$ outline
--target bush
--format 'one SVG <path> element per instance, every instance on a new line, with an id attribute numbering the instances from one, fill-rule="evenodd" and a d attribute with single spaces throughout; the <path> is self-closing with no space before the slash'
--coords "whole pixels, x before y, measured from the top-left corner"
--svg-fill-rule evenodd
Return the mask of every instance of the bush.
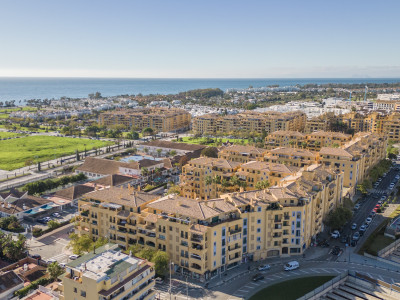
<path id="1" fill-rule="evenodd" d="M 38 237 L 42 235 L 43 230 L 42 229 L 37 227 L 33 227 L 32 234 L 34 237 Z"/>
<path id="2" fill-rule="evenodd" d="M 24 191 L 28 191 L 28 194 L 32 195 L 35 194 L 40 194 L 48 190 L 50 190 L 66 184 L 75 182 L 83 180 L 87 178 L 83 173 L 79 173 L 79 174 L 67 176 L 64 176 L 60 178 L 52 179 L 48 179 L 40 181 L 38 181 L 26 184 L 23 188 Z"/>
<path id="3" fill-rule="evenodd" d="M 19 296 L 17 297 L 21 298 L 27 295 L 30 290 L 34 290 L 35 289 L 40 285 L 44 286 L 50 283 L 52 281 L 48 278 L 41 278 L 37 280 L 32 282 L 31 283 L 31 284 L 21 289 L 14 292 L 14 296 Z"/>

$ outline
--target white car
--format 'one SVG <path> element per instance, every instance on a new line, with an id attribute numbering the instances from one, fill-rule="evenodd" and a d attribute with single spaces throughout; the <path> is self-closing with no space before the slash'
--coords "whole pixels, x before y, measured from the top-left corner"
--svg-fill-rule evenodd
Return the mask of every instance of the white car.
<path id="1" fill-rule="evenodd" d="M 335 239 L 339 238 L 340 236 L 340 234 L 338 230 L 335 230 L 335 231 L 331 233 L 331 237 Z"/>
<path id="2" fill-rule="evenodd" d="M 258 267 L 258 270 L 261 271 L 269 270 L 271 267 L 269 264 L 264 264 L 266 265 L 262 265 Z"/>
<path id="3" fill-rule="evenodd" d="M 299 263 L 296 261 L 290 261 L 292 262 L 288 262 L 284 267 L 284 270 L 287 271 L 289 271 L 294 270 L 299 268 Z"/>
<path id="4" fill-rule="evenodd" d="M 368 226 L 372 221 L 372 218 L 368 217 L 365 222 Z"/>
<path id="5" fill-rule="evenodd" d="M 73 254 L 74 255 L 70 255 L 69 258 L 69 259 L 74 260 L 75 260 L 81 256 L 77 255 Z"/>
<path id="6" fill-rule="evenodd" d="M 351 227 L 352 230 L 355 230 L 357 228 L 357 224 L 355 223 L 353 223 Z"/>
<path id="7" fill-rule="evenodd" d="M 56 260 L 54 259 L 50 259 L 46 261 L 48 265 L 49 264 L 56 262 Z"/>
<path id="8" fill-rule="evenodd" d="M 355 210 L 358 210 L 361 206 L 358 202 L 354 207 Z"/>

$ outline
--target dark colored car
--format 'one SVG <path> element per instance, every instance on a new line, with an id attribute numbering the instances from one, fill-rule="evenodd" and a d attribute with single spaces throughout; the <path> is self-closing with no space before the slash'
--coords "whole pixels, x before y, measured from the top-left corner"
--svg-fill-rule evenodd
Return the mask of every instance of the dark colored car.
<path id="1" fill-rule="evenodd" d="M 347 243 L 348 238 L 347 235 L 343 235 L 340 240 L 342 244 L 343 243 Z"/>
<path id="2" fill-rule="evenodd" d="M 35 254 L 31 256 L 33 257 L 31 258 L 38 259 L 39 259 L 40 261 L 41 257 L 39 254 Z"/>
<path id="3" fill-rule="evenodd" d="M 252 277 L 252 281 L 255 281 L 256 282 L 260 280 L 264 279 L 264 275 L 260 273 L 258 273 Z"/>
<path id="4" fill-rule="evenodd" d="M 350 245 L 353 247 L 355 247 L 357 245 L 357 241 L 356 240 L 352 240 Z"/>

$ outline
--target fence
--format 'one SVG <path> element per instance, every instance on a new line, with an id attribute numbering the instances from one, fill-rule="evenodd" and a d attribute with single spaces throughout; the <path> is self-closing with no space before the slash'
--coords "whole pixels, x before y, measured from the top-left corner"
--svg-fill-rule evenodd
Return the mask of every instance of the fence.
<path id="1" fill-rule="evenodd" d="M 6 184 L 8 183 L 0 184 L 0 190 L 6 190 L 15 187 L 21 186 L 31 182 L 34 182 L 40 180 L 46 179 L 52 177 L 52 175 L 50 174 L 43 174 L 43 175 L 35 177 L 36 178 L 31 178 L 24 180 L 18 181 L 18 183 Z"/>
<path id="2" fill-rule="evenodd" d="M 321 286 L 301 297 L 296 300 L 300 300 L 313 299 L 318 299 L 322 294 L 326 294 L 329 291 L 340 285 L 343 282 L 347 280 L 349 274 L 349 270 L 337 276 L 331 280 L 327 282 Z"/>

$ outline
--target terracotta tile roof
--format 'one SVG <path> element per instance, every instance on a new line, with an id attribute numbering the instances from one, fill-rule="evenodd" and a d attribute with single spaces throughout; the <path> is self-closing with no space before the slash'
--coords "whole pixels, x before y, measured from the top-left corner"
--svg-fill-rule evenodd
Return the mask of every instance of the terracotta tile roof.
<path id="1" fill-rule="evenodd" d="M 76 170 L 78 171 L 82 171 L 86 172 L 106 175 L 118 173 L 119 172 L 119 168 L 123 163 L 117 161 L 99 158 L 89 157 L 87 157 L 82 165 L 77 168 Z"/>
<path id="2" fill-rule="evenodd" d="M 227 202 L 222 199 L 214 199 L 206 201 L 199 201 L 178 196 L 172 196 L 170 195 L 157 200 L 146 205 L 150 208 L 157 209 L 167 213 L 171 213 L 181 215 L 187 217 L 194 218 L 200 220 L 204 220 L 221 215 L 221 214 L 236 211 L 236 208 L 231 204 Z"/>
<path id="3" fill-rule="evenodd" d="M 210 167 L 229 168 L 229 169 L 234 168 L 235 168 L 241 165 L 241 164 L 242 163 L 229 161 L 225 159 L 215 158 L 203 157 L 199 157 L 201 158 L 194 159 L 189 162 L 189 164 L 193 164 L 206 166 Z"/>
<path id="4" fill-rule="evenodd" d="M 346 157 L 353 157 L 350 153 L 345 150 L 340 148 L 326 147 L 322 147 L 320 151 L 319 152 L 320 155 L 332 155 Z"/>
<path id="5" fill-rule="evenodd" d="M 27 192 L 20 191 L 14 188 L 11 188 L 9 192 L 0 193 L 0 197 L 3 199 L 6 199 L 7 197 L 20 198 L 25 195 L 27 195 Z"/>
<path id="6" fill-rule="evenodd" d="M 262 148 L 258 148 L 253 146 L 235 145 L 234 145 L 223 148 L 221 151 L 237 152 L 242 153 L 247 153 L 260 154 L 260 155 L 266 152 L 267 150 Z"/>
<path id="7" fill-rule="evenodd" d="M 264 190 L 255 190 L 251 191 L 239 192 L 227 194 L 221 196 L 227 198 L 237 207 L 250 205 L 257 206 L 266 206 L 270 204 L 270 203 L 274 203 L 278 202 L 269 191 L 270 190 L 266 189 Z"/>
<path id="8" fill-rule="evenodd" d="M 132 181 L 136 179 L 129 176 L 126 176 L 118 174 L 111 174 L 113 175 L 106 176 L 90 182 L 90 183 L 105 186 L 116 186 L 131 182 Z"/>
<path id="9" fill-rule="evenodd" d="M 149 142 L 138 144 L 144 146 L 164 148 L 168 149 L 172 149 L 188 151 L 192 151 L 201 150 L 207 147 L 203 145 L 192 144 L 186 143 L 180 143 L 167 141 L 159 140 L 154 140 Z"/>
<path id="10" fill-rule="evenodd" d="M 290 131 L 280 130 L 278 131 L 273 132 L 267 137 L 279 136 L 283 135 L 284 136 L 293 136 L 300 137 L 304 137 L 306 136 L 302 133 L 298 131 Z"/>
<path id="11" fill-rule="evenodd" d="M 61 190 L 57 191 L 54 195 L 55 196 L 69 200 L 73 200 L 81 198 L 84 194 L 94 191 L 95 189 L 94 187 L 83 185 L 74 185 L 74 186 Z"/>
<path id="12" fill-rule="evenodd" d="M 315 157 L 317 156 L 316 153 L 306 149 L 294 148 L 284 147 L 281 147 L 267 151 L 272 154 L 282 154 L 300 156 Z"/>
<path id="13" fill-rule="evenodd" d="M 125 189 L 113 187 L 109 187 L 111 188 L 100 190 L 94 191 L 85 195 L 85 198 L 90 199 L 99 200 L 99 201 L 133 207 L 137 207 L 142 205 L 150 201 L 158 198 L 158 196 L 146 193 L 145 192 L 133 191 L 129 189 Z"/>
<path id="14" fill-rule="evenodd" d="M 285 164 L 273 163 L 266 162 L 260 161 L 251 161 L 242 165 L 241 164 L 241 169 L 244 170 L 248 168 L 249 169 L 269 172 L 288 173 L 292 173 L 297 172 L 299 168 L 283 165 Z"/>
<path id="15" fill-rule="evenodd" d="M 24 282 L 14 271 L 10 271 L 0 275 L 0 293 L 3 293 L 19 285 L 24 283 Z"/>
<path id="16" fill-rule="evenodd" d="M 347 139 L 351 138 L 351 135 L 342 133 L 341 132 L 323 131 L 317 131 L 312 133 L 308 135 L 311 136 L 315 136 L 330 137 L 334 137 Z"/>

